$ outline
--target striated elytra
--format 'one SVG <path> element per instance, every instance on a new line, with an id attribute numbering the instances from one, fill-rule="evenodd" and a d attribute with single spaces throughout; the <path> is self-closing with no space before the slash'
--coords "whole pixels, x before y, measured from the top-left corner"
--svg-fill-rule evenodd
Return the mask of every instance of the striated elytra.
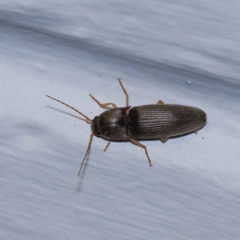
<path id="1" fill-rule="evenodd" d="M 97 136 L 109 141 L 104 151 L 108 148 L 111 141 L 130 141 L 136 145 L 144 149 L 150 165 L 151 167 L 152 164 L 146 147 L 137 140 L 160 140 L 165 143 L 169 138 L 195 132 L 205 126 L 207 120 L 206 113 L 202 110 L 195 107 L 172 104 L 164 104 L 160 99 L 157 104 L 137 106 L 131 108 L 128 104 L 128 94 L 119 77 L 119 82 L 126 96 L 126 107 L 119 108 L 113 103 L 101 103 L 90 94 L 91 98 L 102 108 L 106 108 L 108 109 L 99 115 L 92 120 L 74 108 L 63 102 L 47 95 L 48 97 L 65 105 L 85 117 L 87 123 L 91 124 L 91 128 L 92 132 L 90 136 L 90 139 L 86 153 L 82 161 L 78 174 L 80 174 L 84 161 L 89 152 L 93 136 Z M 109 109 L 109 105 L 113 108 Z"/>

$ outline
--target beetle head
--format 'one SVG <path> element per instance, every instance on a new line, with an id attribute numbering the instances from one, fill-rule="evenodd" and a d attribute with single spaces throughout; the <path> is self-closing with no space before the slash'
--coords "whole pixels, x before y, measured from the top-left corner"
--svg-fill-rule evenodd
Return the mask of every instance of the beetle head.
<path id="1" fill-rule="evenodd" d="M 101 137 L 101 134 L 99 124 L 99 118 L 97 115 L 91 122 L 91 129 L 93 134 L 99 137 L 100 135 Z"/>
<path id="2" fill-rule="evenodd" d="M 106 140 L 110 140 L 119 141 L 126 140 L 130 137 L 127 136 L 127 113 L 126 113 L 130 107 L 125 107 L 121 108 L 114 108 L 107 110 L 94 118 L 91 122 L 91 128 L 92 132 L 95 136 L 104 138 Z"/>

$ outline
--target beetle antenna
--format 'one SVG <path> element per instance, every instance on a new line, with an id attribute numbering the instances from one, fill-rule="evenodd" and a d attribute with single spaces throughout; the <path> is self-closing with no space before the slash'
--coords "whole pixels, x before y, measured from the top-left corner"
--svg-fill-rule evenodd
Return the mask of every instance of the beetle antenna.
<path id="1" fill-rule="evenodd" d="M 85 162 L 86 157 L 88 154 L 90 150 L 92 141 L 94 135 L 93 132 L 90 136 L 90 138 L 87 150 L 85 155 L 82 161 L 79 169 L 78 176 L 80 175 L 81 170 L 83 166 L 84 160 Z"/>
<path id="2" fill-rule="evenodd" d="M 70 108 L 78 113 L 84 117 L 85 117 L 86 121 L 86 122 L 90 124 L 91 123 L 91 119 L 79 111 L 75 108 L 63 102 L 48 95 L 46 95 L 47 97 L 52 99 Z"/>

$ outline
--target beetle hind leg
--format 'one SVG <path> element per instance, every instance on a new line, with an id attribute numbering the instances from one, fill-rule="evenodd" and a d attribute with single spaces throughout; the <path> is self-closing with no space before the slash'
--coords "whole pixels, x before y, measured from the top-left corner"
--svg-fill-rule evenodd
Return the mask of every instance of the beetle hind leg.
<path id="1" fill-rule="evenodd" d="M 147 147 L 144 145 L 135 140 L 136 139 L 129 138 L 130 141 L 134 144 L 144 149 L 145 151 L 145 153 L 146 155 L 150 166 L 152 166 L 152 163 L 148 154 Z"/>
<path id="2" fill-rule="evenodd" d="M 161 100 L 160 99 L 157 103 L 157 105 L 164 105 L 164 102 Z"/>
<path id="3" fill-rule="evenodd" d="M 100 107 L 105 109 L 109 109 L 109 107 L 107 106 L 111 105 L 113 109 L 114 108 L 117 108 L 116 104 L 112 103 L 100 103 L 95 97 L 90 94 L 89 95 Z"/>
<path id="4" fill-rule="evenodd" d="M 168 137 L 163 137 L 159 139 L 161 140 L 160 141 L 163 143 L 165 143 L 168 139 Z"/>

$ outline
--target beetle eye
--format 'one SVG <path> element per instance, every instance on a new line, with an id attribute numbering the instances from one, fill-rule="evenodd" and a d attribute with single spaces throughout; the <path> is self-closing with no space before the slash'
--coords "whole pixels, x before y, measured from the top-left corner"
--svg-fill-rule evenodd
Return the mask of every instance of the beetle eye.
<path id="1" fill-rule="evenodd" d="M 91 129 L 94 134 L 95 135 L 100 136 L 101 134 L 99 130 L 99 118 L 96 116 L 91 122 Z"/>

